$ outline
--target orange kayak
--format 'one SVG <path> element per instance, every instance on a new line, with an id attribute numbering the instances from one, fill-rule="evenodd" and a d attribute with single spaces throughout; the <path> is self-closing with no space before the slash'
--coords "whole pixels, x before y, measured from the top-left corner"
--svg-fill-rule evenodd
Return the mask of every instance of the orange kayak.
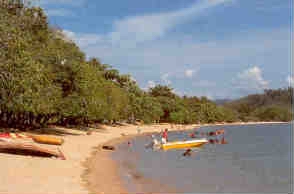
<path id="1" fill-rule="evenodd" d="M 61 138 L 49 136 L 43 135 L 33 135 L 31 136 L 33 140 L 33 141 L 38 143 L 45 144 L 58 145 L 62 145 L 64 142 L 65 141 Z"/>

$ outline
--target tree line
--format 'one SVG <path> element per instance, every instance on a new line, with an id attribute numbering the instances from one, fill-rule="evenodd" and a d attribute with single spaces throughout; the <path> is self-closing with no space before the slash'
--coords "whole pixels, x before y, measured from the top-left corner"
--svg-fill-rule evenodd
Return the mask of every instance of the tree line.
<path id="1" fill-rule="evenodd" d="M 239 120 L 246 121 L 288 121 L 293 120 L 293 87 L 286 88 L 282 88 L 274 90 L 275 89 L 268 89 L 264 90 L 263 94 L 252 94 L 242 98 L 229 102 L 224 104 L 225 107 L 235 110 Z"/>
<path id="2" fill-rule="evenodd" d="M 251 101 L 247 103 L 240 101 L 221 106 L 217 106 L 214 102 L 204 97 L 181 97 L 175 94 L 170 86 L 158 85 L 146 91 L 141 89 L 136 82 L 132 80 L 130 75 L 121 74 L 108 64 L 104 64 L 97 58 L 86 59 L 85 55 L 74 42 L 67 38 L 60 29 L 50 26 L 43 10 L 39 7 L 28 6 L 17 0 L 12 1 L 6 0 L 1 0 L 0 9 L 0 125 L 5 127 L 32 128 L 44 127 L 48 124 L 71 125 L 84 125 L 103 122 L 110 123 L 124 121 L 132 123 L 140 120 L 147 123 L 162 122 L 183 123 L 181 124 L 196 123 L 231 122 L 242 120 L 258 119 L 291 120 L 291 113 L 287 108 L 291 102 L 286 102 L 285 107 L 274 107 L 268 106 L 264 108 L 262 104 L 252 105 Z M 267 116 L 276 114 L 285 116 Z"/>

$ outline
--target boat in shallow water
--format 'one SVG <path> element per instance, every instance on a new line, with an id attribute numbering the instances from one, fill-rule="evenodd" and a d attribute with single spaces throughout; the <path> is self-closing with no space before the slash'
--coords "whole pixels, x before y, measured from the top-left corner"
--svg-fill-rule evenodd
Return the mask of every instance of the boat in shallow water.
<path id="1" fill-rule="evenodd" d="M 161 148 L 164 150 L 173 149 L 183 149 L 188 148 L 199 147 L 209 142 L 208 141 L 208 140 L 204 138 L 203 139 L 191 140 L 185 141 L 181 141 L 167 142 L 169 143 L 162 144 Z"/>

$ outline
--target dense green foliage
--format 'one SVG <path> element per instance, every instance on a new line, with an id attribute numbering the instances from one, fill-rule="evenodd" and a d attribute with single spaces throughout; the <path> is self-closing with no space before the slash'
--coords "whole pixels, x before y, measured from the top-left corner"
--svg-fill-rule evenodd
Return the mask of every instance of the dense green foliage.
<path id="1" fill-rule="evenodd" d="M 225 104 L 224 106 L 231 109 L 236 110 L 237 114 L 239 120 L 246 121 L 290 121 L 293 117 L 293 88 L 288 88 L 284 89 L 270 90 L 272 89 L 265 90 L 263 94 L 258 94 L 250 95 L 234 101 Z"/>
<path id="2" fill-rule="evenodd" d="M 290 93 L 285 96 L 283 92 L 279 97 L 272 91 L 266 91 L 268 95 L 275 95 L 270 99 L 265 100 L 260 96 L 249 97 L 225 106 L 218 106 L 213 102 L 204 97 L 180 97 L 174 93 L 170 87 L 159 85 L 146 91 L 140 89 L 136 82 L 128 75 L 123 75 L 109 65 L 101 63 L 98 59 L 94 58 L 87 60 L 83 52 L 59 30 L 54 28 L 48 24 L 46 16 L 41 8 L 35 7 L 27 7 L 16 1 L 1 0 L 0 9 L 0 121 L 2 126 L 25 128 L 30 127 L 40 127 L 50 123 L 65 124 L 87 124 L 97 122 L 109 122 L 123 121 L 134 122 L 138 119 L 148 123 L 155 122 L 195 123 L 230 122 L 252 118 L 259 120 L 291 120 L 291 115 L 286 111 L 289 106 Z M 280 104 L 272 103 L 283 98 L 286 103 Z M 4 2 L 15 2 L 9 4 Z"/>

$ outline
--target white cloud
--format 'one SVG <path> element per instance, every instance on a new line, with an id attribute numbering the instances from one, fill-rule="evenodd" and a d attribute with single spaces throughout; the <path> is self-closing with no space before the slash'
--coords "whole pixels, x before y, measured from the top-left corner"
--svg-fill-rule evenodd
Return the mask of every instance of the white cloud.
<path id="1" fill-rule="evenodd" d="M 147 88 L 150 89 L 148 88 L 152 88 L 156 86 L 156 84 L 153 80 L 149 80 L 147 84 Z"/>
<path id="2" fill-rule="evenodd" d="M 256 66 L 253 67 L 248 69 L 242 72 L 237 75 L 236 84 L 237 88 L 247 91 L 260 91 L 267 88 L 269 83 L 262 77 L 262 72 L 260 68 Z"/>
<path id="3" fill-rule="evenodd" d="M 73 32 L 68 30 L 64 30 L 62 31 L 65 36 L 72 40 L 75 40 L 76 38 L 76 33 Z"/>
<path id="4" fill-rule="evenodd" d="M 162 13 L 157 13 L 146 15 L 128 17 L 114 22 L 113 31 L 107 35 L 107 39 L 110 39 L 113 44 L 117 44 L 130 45 L 143 42 L 147 41 L 154 40 L 165 35 L 165 34 L 176 26 L 189 21 L 196 18 L 195 17 L 208 9 L 215 7 L 215 6 L 223 4 L 227 2 L 231 2 L 231 0 L 203 0 L 193 4 L 190 7 L 174 11 Z"/>
<path id="5" fill-rule="evenodd" d="M 204 41 L 197 38 L 198 34 L 189 36 L 184 34 L 168 36 L 168 32 L 182 24 L 198 18 L 201 12 L 214 7 L 231 1 L 200 1 L 200 3 L 194 3 L 191 7 L 171 12 L 153 14 L 141 16 L 135 16 L 124 18 L 113 23 L 113 29 L 109 32 L 105 34 L 81 33 L 76 33 L 68 31 L 68 35 L 85 51 L 88 56 L 101 58 L 104 63 L 112 64 L 116 68 L 121 69 L 137 76 L 139 84 L 145 86 L 147 80 L 154 79 L 154 75 L 160 77 L 160 72 L 170 72 L 166 75 L 162 75 L 161 80 L 166 84 L 179 84 L 173 79 L 184 78 L 185 74 L 185 70 L 193 70 L 192 77 L 197 73 L 197 67 L 213 70 L 209 76 L 221 77 L 220 72 L 213 72 L 214 67 L 221 66 L 230 70 L 238 71 L 238 68 L 233 68 L 245 64 L 267 64 L 260 67 L 263 68 L 275 68 L 274 63 L 288 64 L 287 58 L 287 54 L 289 50 L 289 31 L 288 27 L 274 29 L 272 28 L 261 30 L 249 30 L 245 32 L 234 33 L 232 36 L 213 39 L 208 41 Z M 258 89 L 263 88 L 269 85 L 263 78 L 260 70 L 260 76 L 262 79 L 255 77 L 255 81 L 259 84 L 247 83 L 243 77 L 243 81 L 238 77 L 239 84 L 238 87 L 243 89 L 248 88 Z M 240 93 L 232 93 L 233 86 L 227 90 L 228 95 L 234 95 L 238 96 Z M 216 83 L 220 88 L 224 88 L 225 83 Z M 212 83 L 199 82 L 200 85 L 211 85 Z M 180 64 L 193 64 L 193 66 L 185 67 Z M 166 15 L 174 17 L 174 20 L 167 19 Z M 202 5 L 211 5 L 204 8 L 200 9 Z M 218 89 L 215 93 L 219 94 L 222 89 Z M 194 87 L 193 90 L 200 90 L 199 87 Z M 148 71 L 142 71 L 143 68 Z M 208 36 L 203 38 L 209 38 L 209 34 Z"/>
<path id="6" fill-rule="evenodd" d="M 183 64 L 194 64 L 194 66 L 211 65 L 236 64 L 244 61 L 250 63 L 250 58 L 255 58 L 266 55 L 269 56 L 265 59 L 270 61 L 275 56 L 286 52 L 289 40 L 287 36 L 289 29 L 281 29 L 258 32 L 246 32 L 246 34 L 240 34 L 227 40 L 215 40 L 204 42 L 198 42 L 194 39 L 190 39 L 185 36 L 171 40 L 161 40 L 147 44 L 141 45 L 135 48 L 130 48 L 128 49 L 99 42 L 83 49 L 89 54 L 87 55 L 94 56 L 98 53 L 101 58 L 112 64 L 118 64 L 122 61 L 128 60 L 128 64 L 139 64 L 143 67 L 149 67 L 155 64 L 160 68 L 167 68 L 179 71 L 183 69 L 179 65 L 179 61 Z M 181 42 L 181 46 L 179 46 L 179 39 Z M 276 55 L 271 55 L 268 53 L 273 53 Z"/>
<path id="7" fill-rule="evenodd" d="M 96 34 L 86 33 L 77 33 L 67 30 L 63 30 L 63 32 L 68 38 L 72 40 L 76 43 L 81 47 L 83 48 L 88 46 L 96 44 L 101 41 L 101 37 L 100 36 Z"/>
<path id="8" fill-rule="evenodd" d="M 138 82 L 137 81 L 133 76 L 130 76 L 130 80 L 134 82 Z"/>
<path id="9" fill-rule="evenodd" d="M 186 95 L 182 92 L 174 88 L 172 90 L 173 93 L 179 96 L 183 96 Z"/>
<path id="10" fill-rule="evenodd" d="M 293 88 L 294 84 L 294 77 L 289 75 L 290 76 L 287 76 L 286 80 L 288 84 L 288 86 L 292 86 Z"/>
<path id="11" fill-rule="evenodd" d="M 155 13 L 147 15 L 133 16 L 127 17 L 123 19 L 113 22 L 113 30 L 107 34 L 99 35 L 91 35 L 91 38 L 95 37 L 96 39 L 100 41 L 99 43 L 105 46 L 125 47 L 136 47 L 138 43 L 155 40 L 163 36 L 178 25 L 185 23 L 193 19 L 198 15 L 207 10 L 219 5 L 233 1 L 231 0 L 200 0 L 202 1 L 193 4 L 189 7 L 182 9 L 174 11 L 162 13 Z M 72 3 L 75 1 L 69 0 L 64 0 L 58 3 Z M 79 45 L 82 47 L 87 46 L 87 44 Z M 49 3 L 48 0 L 44 2 Z M 82 33 L 80 36 L 84 36 Z M 83 41 L 80 42 L 83 43 Z"/>
<path id="12" fill-rule="evenodd" d="M 161 77 L 160 77 L 164 84 L 166 85 L 170 85 L 171 83 L 170 79 L 169 78 L 170 74 L 168 73 L 164 73 L 166 74 L 161 75 Z"/>
<path id="13" fill-rule="evenodd" d="M 61 9 L 62 8 L 58 9 L 50 9 L 46 10 L 46 13 L 50 16 L 62 16 L 60 17 L 69 16 L 74 16 L 74 13 L 66 9 Z"/>
<path id="14" fill-rule="evenodd" d="M 87 55 L 93 57 L 99 57 L 105 63 L 111 64 L 120 70 L 123 69 L 131 74 L 136 74 L 139 78 L 139 84 L 143 86 L 146 82 L 156 76 L 160 76 L 158 72 L 169 72 L 169 80 L 184 78 L 185 68 L 195 70 L 193 77 L 198 71 L 198 69 L 212 69 L 210 76 L 214 76 L 218 78 L 222 78 L 222 72 L 214 72 L 215 67 L 219 68 L 220 66 L 230 71 L 242 71 L 243 63 L 250 63 L 265 64 L 258 67 L 260 68 L 270 68 L 277 69 L 276 63 L 280 63 L 285 65 L 280 68 L 290 68 L 286 65 L 290 63 L 288 60 L 289 47 L 288 28 L 283 29 L 271 29 L 259 31 L 249 31 L 244 34 L 241 33 L 228 39 L 218 40 L 213 40 L 205 42 L 198 42 L 197 39 L 193 39 L 183 36 L 179 38 L 175 37 L 172 39 L 163 39 L 140 45 L 135 48 L 129 48 L 127 49 L 99 42 L 83 48 Z M 232 76 L 223 79 L 224 83 L 216 83 L 221 88 L 229 87 L 226 94 L 227 97 L 245 95 L 249 94 L 252 91 L 238 90 L 233 91 L 234 88 L 225 83 L 230 82 Z M 216 96 L 224 89 L 216 89 Z M 272 77 L 273 83 L 277 82 L 276 77 Z M 187 67 L 180 64 L 193 64 Z M 194 86 L 193 91 L 201 90 Z M 173 87 L 178 84 L 174 80 Z M 143 73 L 142 69 L 148 70 Z M 179 44 L 179 39 L 181 42 L 181 47 Z M 121 66 L 122 63 L 126 65 Z"/>
<path id="15" fill-rule="evenodd" d="M 186 71 L 185 69 L 185 76 L 189 78 L 191 78 L 193 75 L 195 71 L 191 69 L 187 69 Z"/>

